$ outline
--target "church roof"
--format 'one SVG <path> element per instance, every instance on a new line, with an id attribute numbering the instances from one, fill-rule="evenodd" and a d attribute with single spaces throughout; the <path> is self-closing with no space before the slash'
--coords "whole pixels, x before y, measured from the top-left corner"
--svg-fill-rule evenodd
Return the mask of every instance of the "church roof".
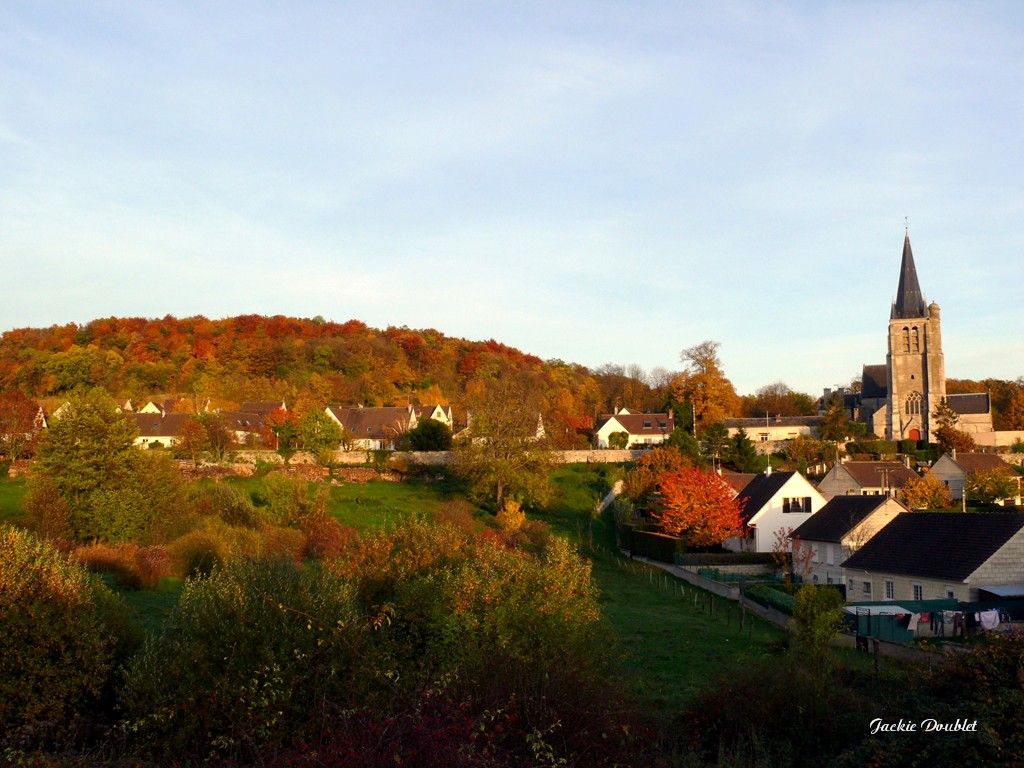
<path id="1" fill-rule="evenodd" d="M 872 365 L 864 365 L 862 373 L 862 397 L 867 398 L 883 398 L 887 396 L 888 390 L 888 368 L 886 364 L 876 364 Z"/>
<path id="2" fill-rule="evenodd" d="M 891 319 L 918 318 L 928 317 L 927 307 L 918 280 L 908 233 L 906 233 L 902 257 L 902 261 L 897 293 L 891 312 Z"/>
<path id="3" fill-rule="evenodd" d="M 952 394 L 946 396 L 946 401 L 950 408 L 959 415 L 982 414 L 988 414 L 991 409 L 989 392 L 983 393 Z"/>

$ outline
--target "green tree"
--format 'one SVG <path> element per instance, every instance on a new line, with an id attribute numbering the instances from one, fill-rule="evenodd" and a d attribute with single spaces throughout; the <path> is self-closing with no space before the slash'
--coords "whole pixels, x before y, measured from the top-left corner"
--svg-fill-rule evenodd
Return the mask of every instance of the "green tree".
<path id="1" fill-rule="evenodd" d="M 621 450 L 627 448 L 628 444 L 629 436 L 628 432 L 620 431 L 609 434 L 608 439 L 609 448 Z"/>
<path id="2" fill-rule="evenodd" d="M 491 382 L 467 400 L 467 405 L 471 415 L 466 437 L 458 445 L 455 465 L 458 472 L 470 481 L 471 495 L 478 501 L 493 500 L 499 513 L 503 511 L 507 499 L 515 500 L 524 506 L 544 503 L 550 495 L 548 475 L 551 459 L 546 440 L 540 434 L 540 402 L 535 390 L 520 379 L 507 375 Z"/>
<path id="3" fill-rule="evenodd" d="M 317 410 L 309 413 L 303 418 L 300 428 L 300 437 L 303 447 L 314 456 L 319 464 L 328 470 L 328 475 L 333 477 L 333 471 L 338 465 L 336 453 L 344 435 L 341 426 L 330 416 L 324 411 Z"/>
<path id="4" fill-rule="evenodd" d="M 137 541 L 143 538 L 150 524 L 159 516 L 175 509 L 181 494 L 180 476 L 165 454 L 139 451 L 134 445 L 136 424 L 116 411 L 115 403 L 101 390 L 95 389 L 83 395 L 74 397 L 56 414 L 38 445 L 35 470 L 30 481 L 26 504 L 29 521 L 41 530 L 52 529 L 53 515 L 63 518 L 65 534 L 79 541 L 98 539 L 109 542 Z"/>
<path id="5" fill-rule="evenodd" d="M 974 501 L 987 505 L 992 505 L 1016 498 L 1020 493 L 1020 478 L 1012 473 L 1009 469 L 994 469 L 974 473 L 968 476 L 966 482 L 966 487 L 969 498 Z"/>
<path id="6" fill-rule="evenodd" d="M 819 436 L 824 441 L 844 442 L 854 431 L 854 427 L 843 401 L 843 396 L 841 392 L 834 392 L 828 402 L 819 429 Z"/>
<path id="7" fill-rule="evenodd" d="M 820 669 L 827 667 L 831 659 L 830 644 L 839 634 L 842 624 L 841 610 L 843 605 L 843 599 L 839 591 L 832 587 L 823 587 L 809 584 L 804 586 L 797 592 L 791 625 L 794 629 L 793 646 L 811 666 Z"/>
<path id="8" fill-rule="evenodd" d="M 756 473 L 764 470 L 767 465 L 768 459 L 757 452 L 755 444 L 749 437 L 744 429 L 740 428 L 734 436 L 730 459 L 733 466 L 737 471 L 745 473 Z"/>
<path id="9" fill-rule="evenodd" d="M 452 448 L 452 433 L 450 428 L 445 424 L 434 419 L 425 419 L 420 422 L 403 437 L 412 451 L 446 451 Z"/>

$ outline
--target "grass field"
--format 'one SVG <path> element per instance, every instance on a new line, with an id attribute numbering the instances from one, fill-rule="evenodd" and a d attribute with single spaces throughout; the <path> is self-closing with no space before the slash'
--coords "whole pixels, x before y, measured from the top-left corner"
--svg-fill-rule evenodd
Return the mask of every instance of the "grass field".
<path id="1" fill-rule="evenodd" d="M 2 478 L 0 482 L 0 522 L 18 522 L 22 516 L 20 505 L 25 493 L 25 480 L 21 478 Z"/>
<path id="2" fill-rule="evenodd" d="M 554 475 L 557 486 L 556 498 L 541 517 L 555 530 L 575 541 L 592 556 L 594 578 L 600 589 L 604 613 L 613 627 L 624 653 L 623 660 L 637 693 L 664 711 L 677 711 L 687 705 L 698 689 L 716 676 L 758 658 L 779 654 L 786 632 L 747 614 L 742 633 L 739 627 L 739 609 L 733 602 L 715 599 L 715 614 L 711 613 L 710 595 L 660 571 L 629 560 L 616 551 L 611 515 L 596 517 L 590 511 L 616 477 L 610 468 L 579 465 L 560 468 Z"/>

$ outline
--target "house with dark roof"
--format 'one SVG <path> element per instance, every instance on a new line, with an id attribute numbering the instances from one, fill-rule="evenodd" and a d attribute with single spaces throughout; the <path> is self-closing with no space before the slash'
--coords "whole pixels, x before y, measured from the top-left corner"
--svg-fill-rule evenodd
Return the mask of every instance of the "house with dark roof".
<path id="1" fill-rule="evenodd" d="M 814 486 L 799 472 L 772 472 L 770 466 L 764 473 L 756 476 L 737 494 L 744 526 L 743 536 L 729 538 L 723 543 L 724 547 L 733 551 L 771 552 L 780 540 L 788 547 L 788 535 L 813 515 L 825 504 L 825 500 Z"/>
<path id="2" fill-rule="evenodd" d="M 969 453 L 954 451 L 948 454 L 944 454 L 935 462 L 930 472 L 943 483 L 953 499 L 959 501 L 963 500 L 964 490 L 971 475 L 978 473 L 996 471 L 1005 472 L 1017 479 L 1019 488 L 1019 476 L 1011 467 L 996 454 L 988 453 Z M 1022 502 L 1020 493 L 1007 503 L 1018 505 Z"/>
<path id="3" fill-rule="evenodd" d="M 897 461 L 849 461 L 834 464 L 818 484 L 818 489 L 826 499 L 847 495 L 895 495 L 907 481 L 918 477 L 917 473 Z"/>
<path id="4" fill-rule="evenodd" d="M 271 434 L 264 421 L 264 414 L 248 411 L 218 411 L 217 415 L 232 433 L 235 441 L 238 445 L 249 446 L 258 446 L 267 442 Z"/>
<path id="5" fill-rule="evenodd" d="M 806 580 L 816 583 L 831 584 L 843 584 L 842 563 L 865 544 L 899 514 L 909 510 L 896 499 L 881 495 L 851 495 L 833 497 L 816 513 L 794 530 L 791 537 L 794 561 L 806 564 L 806 572 L 800 575 Z M 799 550 L 805 552 L 801 558 Z"/>
<path id="6" fill-rule="evenodd" d="M 979 590 L 1024 584 L 1024 515 L 1000 513 L 955 513 L 909 512 L 900 514 L 842 563 L 849 602 L 876 600 L 913 600 L 949 598 L 965 601 L 979 600 Z"/>
<path id="7" fill-rule="evenodd" d="M 279 401 L 259 401 L 243 402 L 239 408 L 239 412 L 257 414 L 264 418 L 274 410 L 287 410 L 285 400 Z"/>
<path id="8" fill-rule="evenodd" d="M 137 427 L 138 435 L 135 439 L 134 444 L 142 448 L 171 447 L 177 444 L 183 425 L 192 417 L 188 414 L 145 411 L 126 414 L 126 417 L 134 421 Z"/>
<path id="9" fill-rule="evenodd" d="M 384 407 L 340 406 L 329 406 L 325 409 L 328 416 L 335 420 L 347 435 L 342 444 L 353 450 L 370 450 L 393 449 L 397 439 L 415 426 L 416 418 L 412 406 Z"/>
<path id="10" fill-rule="evenodd" d="M 595 444 L 597 448 L 609 448 L 611 435 L 622 432 L 626 435 L 626 447 L 646 447 L 660 444 L 668 440 L 675 428 L 674 417 L 671 413 L 641 413 L 622 408 L 613 413 L 599 416 L 595 432 Z"/>

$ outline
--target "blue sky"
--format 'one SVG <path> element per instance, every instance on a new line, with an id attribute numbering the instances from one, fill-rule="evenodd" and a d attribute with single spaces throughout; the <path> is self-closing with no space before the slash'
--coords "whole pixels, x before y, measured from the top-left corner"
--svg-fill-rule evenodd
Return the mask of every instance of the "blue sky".
<path id="1" fill-rule="evenodd" d="M 508 2 L 70 3 L 0 1 L 0 258 L 5 275 L 0 330 L 119 316 L 278 314 L 426 328 L 469 339 L 492 338 L 540 356 L 598 366 L 607 362 L 676 369 L 681 348 L 717 339 L 725 371 L 742 394 L 778 380 L 810 393 L 851 380 L 865 363 L 883 363 L 889 305 L 896 288 L 906 217 L 923 291 L 942 306 L 947 376 L 1017 378 L 1024 365 L 1024 7 L 1014 3 Z"/>

